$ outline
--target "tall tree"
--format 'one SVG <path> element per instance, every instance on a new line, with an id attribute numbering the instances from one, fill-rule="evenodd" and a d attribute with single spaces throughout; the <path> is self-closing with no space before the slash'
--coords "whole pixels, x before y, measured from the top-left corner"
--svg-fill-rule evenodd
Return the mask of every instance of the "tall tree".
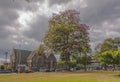
<path id="1" fill-rule="evenodd" d="M 105 66 L 112 65 L 115 70 L 116 65 L 118 67 L 120 64 L 120 50 L 115 50 L 117 51 L 106 51 L 100 54 L 99 57 L 100 62 Z"/>
<path id="2" fill-rule="evenodd" d="M 120 45 L 120 37 L 116 37 L 115 39 L 114 37 L 114 47 L 117 51 L 119 49 Z"/>
<path id="3" fill-rule="evenodd" d="M 114 40 L 111 38 L 107 38 L 107 40 L 106 38 L 101 46 L 101 52 L 109 51 L 110 50 L 114 50 Z"/>
<path id="4" fill-rule="evenodd" d="M 47 34 L 46 34 L 44 42 L 47 46 L 55 51 L 61 51 L 64 56 L 67 70 L 69 67 L 68 62 L 70 61 L 70 57 L 71 53 L 73 53 L 77 51 L 80 51 L 78 52 L 86 54 L 89 50 L 90 49 L 88 33 L 88 26 L 84 25 L 86 24 L 81 24 L 80 21 L 79 12 L 75 10 L 67 10 L 63 12 L 61 12 L 58 14 L 53 14 L 52 18 L 49 21 L 49 27 L 50 27 Z"/>
<path id="5" fill-rule="evenodd" d="M 102 43 L 98 44 L 95 48 L 95 53 L 99 54 L 100 53 L 107 51 L 114 50 L 118 50 L 120 46 L 120 37 L 116 37 L 116 38 L 111 39 L 113 38 L 108 38 L 103 41 Z"/>

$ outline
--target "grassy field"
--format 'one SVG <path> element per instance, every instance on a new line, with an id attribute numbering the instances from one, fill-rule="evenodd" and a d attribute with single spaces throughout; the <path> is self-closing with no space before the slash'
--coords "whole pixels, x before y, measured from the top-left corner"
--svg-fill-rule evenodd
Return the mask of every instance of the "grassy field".
<path id="1" fill-rule="evenodd" d="M 36 73 L 20 74 L 0 74 L 0 82 L 120 82 L 120 77 L 116 75 L 118 75 L 118 72 L 106 72 L 102 71 L 100 72 L 92 72 L 80 73 L 76 72 L 78 73 L 73 72 L 75 73 L 70 72 L 58 73 L 50 73 L 52 72 L 48 73 Z"/>

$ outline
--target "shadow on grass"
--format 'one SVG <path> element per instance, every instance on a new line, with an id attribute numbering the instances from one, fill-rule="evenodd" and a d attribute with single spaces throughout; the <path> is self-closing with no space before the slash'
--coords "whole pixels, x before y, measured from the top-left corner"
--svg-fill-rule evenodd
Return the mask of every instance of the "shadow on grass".
<path id="1" fill-rule="evenodd" d="M 120 77 L 120 74 L 116 75 L 113 76 L 117 77 Z"/>
<path id="2" fill-rule="evenodd" d="M 120 78 L 120 73 L 119 73 L 115 75 L 112 76 Z"/>

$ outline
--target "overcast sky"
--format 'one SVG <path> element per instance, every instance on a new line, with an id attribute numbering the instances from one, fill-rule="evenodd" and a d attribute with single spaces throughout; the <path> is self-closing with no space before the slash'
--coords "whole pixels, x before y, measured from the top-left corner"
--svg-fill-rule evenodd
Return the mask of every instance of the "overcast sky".
<path id="1" fill-rule="evenodd" d="M 80 11 L 81 22 L 82 22 L 86 24 L 91 28 L 90 30 L 90 34 L 91 46 L 93 47 L 102 41 L 106 38 L 110 37 L 114 38 L 115 37 L 119 37 L 120 35 L 120 0 L 30 0 L 30 2 L 29 3 L 24 1 L 25 0 L 14 0 L 14 3 L 13 0 L 0 0 L 0 58 L 4 57 L 3 54 L 4 51 L 2 51 L 6 49 L 8 50 L 12 48 L 19 48 L 19 43 L 21 46 L 20 48 L 30 50 L 35 50 L 43 40 L 45 34 L 48 29 L 48 21 L 49 19 L 52 15 L 52 13 L 58 13 L 59 11 L 63 11 L 67 9 L 76 9 L 79 11 Z"/>

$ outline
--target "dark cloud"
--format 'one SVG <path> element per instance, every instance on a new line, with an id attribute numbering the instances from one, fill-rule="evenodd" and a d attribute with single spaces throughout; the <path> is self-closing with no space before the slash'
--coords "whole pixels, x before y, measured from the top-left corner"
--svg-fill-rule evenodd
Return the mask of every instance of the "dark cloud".
<path id="1" fill-rule="evenodd" d="M 12 10 L 23 9 L 26 5 L 27 7 L 27 2 L 26 4 L 24 0 L 13 0 L 15 1 L 11 0 L 0 0 L 0 9 L 7 10 Z"/>
<path id="2" fill-rule="evenodd" d="M 9 26 L 13 24 L 19 16 L 16 11 L 12 10 L 5 10 L 1 12 L 0 17 L 0 27 Z"/>
<path id="3" fill-rule="evenodd" d="M 11 28 L 11 26 L 13 26 L 17 21 L 17 19 L 19 16 L 17 12 L 17 10 L 21 8 L 19 4 L 15 3 L 11 0 L 0 0 L 0 43 L 1 41 L 1 40 L 10 37 L 8 36 L 14 33 L 11 33 L 9 29 L 5 28 L 7 27 Z M 5 46 L 5 43 L 4 44 Z"/>
<path id="4" fill-rule="evenodd" d="M 8 38 L 8 36 L 12 33 L 8 31 L 7 30 L 7 29 L 3 27 L 1 27 L 0 30 L 0 40 L 3 39 Z"/>
<path id="5" fill-rule="evenodd" d="M 55 5 L 56 4 L 60 5 L 61 4 L 69 4 L 67 3 L 73 0 L 48 0 L 49 4 L 49 6 Z"/>
<path id="6" fill-rule="evenodd" d="M 83 21 L 90 24 L 99 24 L 104 21 L 108 20 L 112 20 L 115 21 L 113 20 L 117 18 L 120 17 L 120 13 L 119 15 L 120 12 L 120 9 L 116 9 L 119 7 L 120 7 L 120 0 L 103 0 L 105 1 L 101 0 L 85 0 L 87 4 L 87 7 L 82 9 L 81 8 L 81 13 L 82 21 Z"/>
<path id="7" fill-rule="evenodd" d="M 44 16 L 39 15 L 36 20 L 31 23 L 30 26 L 31 29 L 29 31 L 25 31 L 24 34 L 26 36 L 30 38 L 32 38 L 40 42 L 41 41 L 42 41 L 44 37 L 46 32 L 47 32 L 48 28 L 48 20 L 50 19 Z"/>
<path id="8" fill-rule="evenodd" d="M 15 9 L 16 8 L 12 5 L 14 5 L 12 1 L 10 0 L 0 0 L 0 46 L 2 47 L 6 46 L 6 43 L 2 43 L 5 45 L 3 46 L 1 46 L 2 42 L 1 44 L 1 40 L 5 39 L 9 37 L 9 35 L 14 34 L 8 30 L 10 29 L 5 28 L 7 27 L 12 28 L 10 26 L 14 25 L 14 24 L 19 16 Z"/>

